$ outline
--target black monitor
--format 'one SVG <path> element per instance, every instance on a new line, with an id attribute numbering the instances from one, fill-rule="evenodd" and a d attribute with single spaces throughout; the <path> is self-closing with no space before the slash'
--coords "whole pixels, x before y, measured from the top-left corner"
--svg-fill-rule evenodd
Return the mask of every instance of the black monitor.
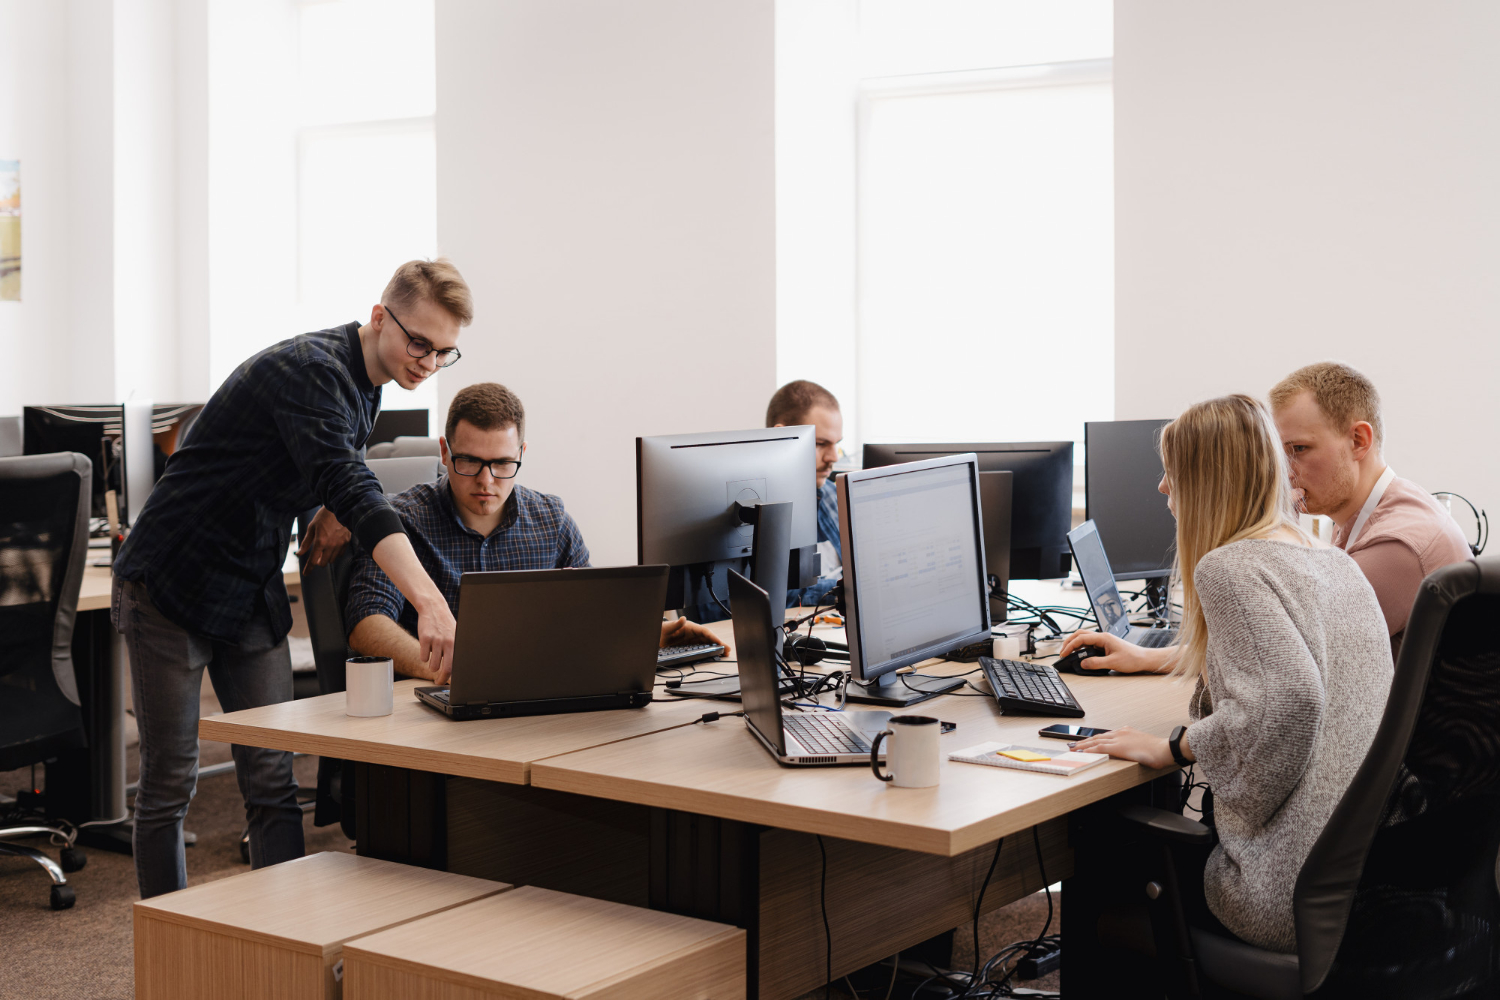
<path id="1" fill-rule="evenodd" d="M 189 428 L 202 408 L 202 404 L 172 404 L 130 401 L 123 404 L 23 407 L 23 453 L 28 455 L 70 451 L 87 455 L 93 463 L 93 496 L 91 517 L 106 517 L 105 492 L 116 490 L 119 517 L 127 524 L 134 524 L 170 455 L 181 445 Z"/>
<path id="2" fill-rule="evenodd" d="M 1157 489 L 1164 472 L 1158 445 L 1161 430 L 1169 420 L 1135 420 L 1085 423 L 1086 518 L 1095 522 L 1100 540 L 1107 551 L 1115 580 L 1161 579 L 1170 576 L 1175 552 L 1176 524 L 1165 498 Z"/>
<path id="3" fill-rule="evenodd" d="M 641 565 L 666 563 L 672 567 L 666 603 L 668 609 L 695 609 L 695 618 L 727 619 L 728 570 L 749 574 L 756 584 L 770 593 L 774 606 L 784 607 L 789 585 L 791 550 L 817 546 L 815 437 L 812 426 L 789 427 L 637 438 L 637 492 L 638 560 Z"/>
<path id="4" fill-rule="evenodd" d="M 371 434 L 366 442 L 366 446 L 393 441 L 399 436 L 429 437 L 429 411 L 425 409 L 409 409 L 407 410 L 382 410 L 376 417 Z"/>
<path id="5" fill-rule="evenodd" d="M 991 472 L 981 471 L 979 475 L 985 557 L 992 624 L 1002 624 L 1008 620 L 1008 601 L 1010 554 L 1010 540 L 1014 474 L 1010 472 Z"/>
<path id="6" fill-rule="evenodd" d="M 864 444 L 863 465 L 867 469 L 963 453 L 975 453 L 981 471 L 1008 471 L 1014 474 L 1012 495 L 1009 579 L 1054 579 L 1067 576 L 1072 566 L 1066 536 L 1072 525 L 1073 441 L 1059 442 L 904 444 Z"/>
<path id="7" fill-rule="evenodd" d="M 963 685 L 963 678 L 896 674 L 901 668 L 990 637 L 989 588 L 986 572 L 978 459 L 971 453 L 844 474 L 837 480 L 845 590 L 846 630 L 853 679 L 848 687 L 850 700 L 904 706 Z"/>

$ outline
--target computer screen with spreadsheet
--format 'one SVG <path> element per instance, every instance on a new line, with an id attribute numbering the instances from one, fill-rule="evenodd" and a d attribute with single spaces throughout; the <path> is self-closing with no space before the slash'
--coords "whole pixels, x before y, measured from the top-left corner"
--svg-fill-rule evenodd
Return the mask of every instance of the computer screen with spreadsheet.
<path id="1" fill-rule="evenodd" d="M 973 455 L 960 455 L 849 474 L 840 480 L 840 500 L 851 660 L 857 680 L 869 681 L 902 667 L 989 636 L 990 625 L 979 498 L 977 461 Z"/>

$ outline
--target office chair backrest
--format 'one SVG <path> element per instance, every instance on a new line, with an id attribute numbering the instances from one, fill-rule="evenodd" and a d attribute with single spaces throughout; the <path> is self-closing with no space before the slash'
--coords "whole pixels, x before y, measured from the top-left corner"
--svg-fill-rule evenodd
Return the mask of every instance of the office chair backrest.
<path id="1" fill-rule="evenodd" d="M 44 745 L 54 751 L 82 745 L 82 715 L 72 656 L 73 627 L 86 556 L 92 468 L 91 459 L 78 453 L 65 452 L 42 455 L 0 458 L 0 723 L 0 772 L 41 760 L 31 752 Z"/>
<path id="2" fill-rule="evenodd" d="M 1369 931 L 1384 924 L 1393 933 L 1418 934 L 1409 922 L 1414 904 L 1439 924 L 1454 924 L 1439 891 L 1392 890 L 1381 864 L 1396 851 L 1396 867 L 1420 865 L 1420 853 L 1446 854 L 1455 867 L 1446 875 L 1427 873 L 1428 881 L 1467 878 L 1464 866 L 1478 857 L 1468 839 L 1452 839 L 1441 821 L 1439 841 L 1412 850 L 1431 834 L 1432 824 L 1405 825 L 1500 794 L 1500 639 L 1492 625 L 1500 619 L 1500 556 L 1449 565 L 1423 580 L 1405 631 L 1384 716 L 1370 750 L 1301 870 L 1293 896 L 1303 990 L 1312 994 L 1334 971 L 1336 980 L 1361 975 L 1361 969 L 1393 968 L 1389 937 L 1377 942 Z M 1489 872 L 1481 909 L 1497 902 L 1493 856 L 1480 860 Z M 1458 925 L 1448 928 L 1459 936 L 1436 950 L 1453 954 L 1462 951 L 1466 931 Z M 1435 985 L 1440 970 L 1430 969 L 1420 974 Z M 1467 831 L 1483 838 L 1499 831 Z"/>
<path id="3" fill-rule="evenodd" d="M 379 480 L 383 492 L 388 495 L 398 494 L 418 484 L 435 482 L 443 472 L 443 466 L 440 460 L 430 456 L 402 458 L 370 458 L 366 463 Z"/>
<path id="4" fill-rule="evenodd" d="M 392 441 L 370 446 L 367 452 L 367 458 L 381 459 L 422 457 L 429 456 L 436 457 L 440 456 L 440 446 L 437 437 L 398 436 Z"/>

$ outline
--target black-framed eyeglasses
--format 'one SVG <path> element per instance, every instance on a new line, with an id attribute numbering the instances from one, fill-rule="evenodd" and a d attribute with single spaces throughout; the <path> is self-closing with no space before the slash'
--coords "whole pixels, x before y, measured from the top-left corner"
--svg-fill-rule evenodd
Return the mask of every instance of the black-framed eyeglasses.
<path id="1" fill-rule="evenodd" d="M 435 353 L 438 367 L 445 368 L 450 366 L 460 359 L 461 355 L 457 348 L 436 350 L 431 343 L 424 338 L 413 336 L 390 309 L 386 306 L 385 311 L 395 322 L 408 339 L 407 353 L 414 358 L 420 359 Z"/>
<path id="2" fill-rule="evenodd" d="M 451 457 L 454 472 L 466 476 L 477 476 L 483 468 L 488 467 L 492 476 L 498 480 L 514 478 L 518 473 L 522 463 L 520 460 L 501 459 L 493 460 L 485 460 L 472 455 L 454 454 Z"/>

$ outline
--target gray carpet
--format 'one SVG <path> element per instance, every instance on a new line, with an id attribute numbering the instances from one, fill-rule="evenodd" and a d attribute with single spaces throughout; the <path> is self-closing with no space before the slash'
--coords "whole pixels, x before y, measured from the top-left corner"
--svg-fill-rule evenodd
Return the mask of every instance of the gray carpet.
<path id="1" fill-rule="evenodd" d="M 132 904 L 138 897 L 132 860 L 128 856 L 90 849 L 86 868 L 68 877 L 78 899 L 74 908 L 56 913 L 49 908 L 49 878 L 29 860 L 0 857 L 0 969 L 0 995 L 39 1000 L 114 1000 L 133 997 Z M 198 836 L 197 844 L 187 849 L 189 884 L 200 884 L 246 870 L 239 853 L 239 840 L 244 824 L 244 809 L 234 776 L 230 773 L 202 779 L 185 825 Z M 1012 942 L 1038 935 L 1046 916 L 1046 901 L 1039 893 L 988 915 L 981 922 L 981 949 L 987 956 Z M 352 850 L 352 846 L 337 826 L 313 828 L 310 814 L 304 818 L 308 852 Z M 971 929 L 967 924 L 956 937 L 954 967 L 962 970 L 972 965 Z M 10 796 L 30 785 L 30 770 L 0 772 L 0 793 Z M 204 766 L 230 759 L 228 744 L 204 742 L 201 759 Z M 316 759 L 305 756 L 296 760 L 297 778 L 306 788 L 315 785 Z M 135 782 L 139 763 L 132 729 L 129 733 L 128 781 Z M 1041 989 L 1057 989 L 1057 974 L 1021 985 Z M 204 689 L 203 715 L 219 711 L 210 689 Z M 44 837 L 22 842 L 57 856 Z M 857 1000 L 881 1000 L 885 990 L 861 993 Z M 851 993 L 838 983 L 829 995 L 848 998 Z M 802 999 L 815 1000 L 825 995 L 820 988 Z M 1060 893 L 1053 897 L 1060 911 Z"/>

